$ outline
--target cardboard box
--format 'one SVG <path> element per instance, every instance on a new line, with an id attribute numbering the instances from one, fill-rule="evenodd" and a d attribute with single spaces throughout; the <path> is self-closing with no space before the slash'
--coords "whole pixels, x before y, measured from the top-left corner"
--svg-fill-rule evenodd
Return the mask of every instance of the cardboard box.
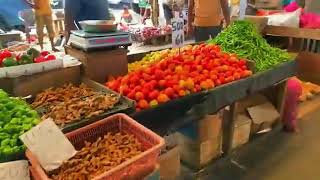
<path id="1" fill-rule="evenodd" d="M 127 74 L 128 70 L 127 51 L 126 49 L 119 48 L 114 50 L 96 51 L 90 52 L 86 52 L 73 48 L 69 46 L 65 46 L 66 53 L 78 59 L 83 65 L 81 70 L 84 75 L 89 78 L 97 82 L 101 83 L 105 83 L 110 76 L 121 76 Z"/>
<path id="2" fill-rule="evenodd" d="M 271 128 L 275 121 L 280 118 L 280 114 L 279 112 L 271 102 L 264 96 L 260 94 L 256 94 L 254 95 L 239 101 L 237 105 L 236 112 L 237 116 L 235 117 L 239 118 L 240 117 L 245 122 L 247 122 L 246 126 L 242 127 L 243 131 L 247 131 L 248 126 L 249 126 L 248 122 L 248 118 L 250 118 L 252 122 L 251 124 L 251 128 L 250 133 L 252 135 L 262 130 L 266 129 Z M 235 126 L 239 126 L 240 125 L 236 123 L 241 123 L 240 122 L 234 121 L 236 122 Z M 236 146 L 237 142 L 234 142 L 236 143 L 236 144 L 232 146 Z"/>
<path id="3" fill-rule="evenodd" d="M 160 169 L 160 176 L 162 180 L 175 180 L 180 174 L 181 167 L 180 164 L 180 151 L 178 146 L 175 146 L 175 147 L 160 155 L 159 159 Z"/>
<path id="4" fill-rule="evenodd" d="M 252 122 L 250 118 L 244 114 L 238 114 L 236 117 L 233 134 L 232 147 L 232 149 L 236 148 L 242 145 L 247 143 L 249 140 L 250 135 L 251 127 Z"/>
<path id="5" fill-rule="evenodd" d="M 197 170 L 201 169 L 207 165 L 212 161 L 221 155 L 222 149 L 221 151 L 222 136 L 222 132 L 217 138 L 211 139 L 209 139 L 205 141 L 197 141 L 190 138 L 180 133 L 177 133 L 176 136 L 178 141 L 180 152 L 182 162 L 183 162 L 188 166 L 193 169 Z"/>
<path id="6" fill-rule="evenodd" d="M 264 96 L 260 94 L 256 93 L 258 94 L 251 95 L 250 97 L 243 99 L 239 101 L 238 102 L 236 110 L 236 113 L 243 113 L 247 112 L 247 108 L 250 107 L 265 103 L 266 102 L 268 102 L 268 99 Z"/>
<path id="7" fill-rule="evenodd" d="M 222 126 L 222 118 L 220 114 L 219 113 L 215 115 L 207 115 L 202 119 L 196 122 L 192 123 L 186 127 L 179 130 L 179 132 L 190 138 L 194 140 L 201 141 L 199 142 L 205 141 L 209 139 L 216 139 L 220 135 Z"/>
<path id="8" fill-rule="evenodd" d="M 26 76 L 22 76 L 14 78 L 4 78 L 0 79 L 0 88 L 5 90 L 7 92 L 13 96 L 22 96 L 35 95 L 45 89 L 52 87 L 54 87 L 61 84 L 69 83 L 73 83 L 77 82 L 80 77 L 80 66 L 75 66 L 73 67 L 65 68 L 52 70 L 47 72 L 40 73 Z"/>
<path id="9" fill-rule="evenodd" d="M 255 106 L 247 108 L 247 109 L 252 120 L 251 133 L 252 134 L 254 134 L 265 129 L 271 128 L 273 124 L 276 120 L 280 118 L 280 114 L 279 113 L 273 105 L 269 102 L 265 102 L 265 103 Z"/>

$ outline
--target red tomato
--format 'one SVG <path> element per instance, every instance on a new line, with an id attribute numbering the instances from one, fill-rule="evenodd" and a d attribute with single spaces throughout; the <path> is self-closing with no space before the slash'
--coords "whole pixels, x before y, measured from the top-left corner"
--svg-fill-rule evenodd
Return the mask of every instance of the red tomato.
<path id="1" fill-rule="evenodd" d="M 46 61 L 56 60 L 56 57 L 54 55 L 50 54 L 45 56 Z"/>
<path id="2" fill-rule="evenodd" d="M 6 49 L 1 52 L 0 53 L 0 57 L 3 59 L 8 57 L 12 57 L 12 53 L 8 50 Z"/>
<path id="3" fill-rule="evenodd" d="M 45 56 L 49 55 L 49 52 L 47 51 L 42 51 L 40 54 L 40 55 L 45 57 Z"/>
<path id="4" fill-rule="evenodd" d="M 42 56 L 40 56 L 34 59 L 35 64 L 36 63 L 39 63 L 47 61 L 46 60 L 46 58 Z"/>

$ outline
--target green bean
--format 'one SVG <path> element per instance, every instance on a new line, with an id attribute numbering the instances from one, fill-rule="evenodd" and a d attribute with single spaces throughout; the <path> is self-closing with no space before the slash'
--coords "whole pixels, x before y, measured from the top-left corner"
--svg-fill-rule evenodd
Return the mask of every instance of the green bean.
<path id="1" fill-rule="evenodd" d="M 260 71 L 264 71 L 272 68 L 286 61 L 290 60 L 290 55 L 286 52 L 280 49 L 276 48 L 270 46 L 267 42 L 259 33 L 253 23 L 243 20 L 245 21 L 235 21 L 232 25 L 228 27 L 215 38 L 208 41 L 208 43 L 212 43 L 220 45 L 223 51 L 231 53 L 236 53 L 239 57 L 249 59 L 255 61 L 257 70 Z"/>

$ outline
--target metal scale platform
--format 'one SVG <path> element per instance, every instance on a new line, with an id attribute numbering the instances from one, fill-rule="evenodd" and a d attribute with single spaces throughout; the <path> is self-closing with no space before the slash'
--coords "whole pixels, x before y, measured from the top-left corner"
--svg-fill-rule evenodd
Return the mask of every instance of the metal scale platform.
<path id="1" fill-rule="evenodd" d="M 129 33 L 123 32 L 117 31 L 119 32 L 99 33 L 89 33 L 82 30 L 74 30 L 76 31 L 71 31 L 71 33 L 69 41 L 69 45 L 73 46 L 74 47 L 79 48 L 86 51 L 95 49 L 99 49 L 117 47 L 122 46 L 127 47 L 131 45 L 132 43 Z"/>

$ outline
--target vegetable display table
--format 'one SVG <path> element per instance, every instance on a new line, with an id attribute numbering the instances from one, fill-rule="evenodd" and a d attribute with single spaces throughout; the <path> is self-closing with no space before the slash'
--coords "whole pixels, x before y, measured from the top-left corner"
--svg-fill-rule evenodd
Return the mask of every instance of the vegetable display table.
<path id="1" fill-rule="evenodd" d="M 204 114 L 213 114 L 226 106 L 231 105 L 231 112 L 235 107 L 235 102 L 239 100 L 269 87 L 271 87 L 284 80 L 295 75 L 296 73 L 296 61 L 292 61 L 283 64 L 273 69 L 255 74 L 250 77 L 215 88 L 209 91 L 194 94 L 170 101 L 168 103 L 162 104 L 155 108 L 146 110 L 133 114 L 132 116 L 141 123 L 161 135 L 169 134 L 192 122 L 199 121 Z M 230 134 L 232 133 L 233 121 L 232 117 L 229 122 L 227 122 L 225 133 Z M 187 111 L 195 107 L 198 109 L 196 114 L 186 114 Z M 284 97 L 284 83 L 280 83 L 279 85 L 282 90 L 279 94 L 280 97 Z M 283 101 L 279 98 L 278 110 L 281 112 L 282 107 L 281 103 Z M 232 148 L 227 147 L 228 151 Z"/>

